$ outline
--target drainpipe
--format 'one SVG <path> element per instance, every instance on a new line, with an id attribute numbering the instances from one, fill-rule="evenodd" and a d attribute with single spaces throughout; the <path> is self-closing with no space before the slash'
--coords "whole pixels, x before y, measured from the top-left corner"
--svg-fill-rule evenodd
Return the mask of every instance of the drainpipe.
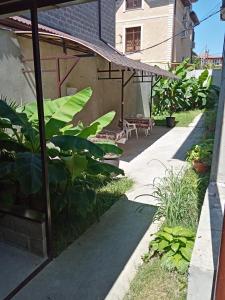
<path id="1" fill-rule="evenodd" d="M 171 59 L 171 63 L 173 63 L 175 58 L 174 55 L 175 57 L 174 53 L 175 43 L 175 39 L 174 34 L 175 36 L 176 19 L 176 12 L 177 4 L 177 0 L 174 0 L 174 5 L 173 20 L 173 29 L 172 36 L 173 34 L 172 43 L 172 52 Z"/>
<path id="2" fill-rule="evenodd" d="M 108 42 L 103 38 L 102 37 L 102 11 L 101 7 L 102 5 L 102 1 L 100 0 L 98 0 L 98 9 L 99 25 L 99 39 L 103 42 L 108 45 Z"/>
<path id="3" fill-rule="evenodd" d="M 119 51 L 113 46 L 106 41 L 102 36 L 102 7 L 101 9 L 102 5 L 102 0 L 98 0 L 98 10 L 99 26 L 99 40 L 103 42 L 119 54 L 122 55 L 124 55 Z"/>

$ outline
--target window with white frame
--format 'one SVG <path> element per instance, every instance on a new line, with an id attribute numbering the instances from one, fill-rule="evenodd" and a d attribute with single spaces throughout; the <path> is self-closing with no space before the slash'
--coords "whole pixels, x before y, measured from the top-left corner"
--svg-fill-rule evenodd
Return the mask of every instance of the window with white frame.
<path id="1" fill-rule="evenodd" d="M 125 30 L 126 37 L 125 48 L 125 52 L 132 52 L 139 51 L 141 48 L 141 26 L 137 26 L 139 27 L 135 27 L 127 28 Z"/>
<path id="2" fill-rule="evenodd" d="M 126 0 L 126 5 L 125 3 L 126 10 L 141 8 L 142 8 L 142 0 Z"/>

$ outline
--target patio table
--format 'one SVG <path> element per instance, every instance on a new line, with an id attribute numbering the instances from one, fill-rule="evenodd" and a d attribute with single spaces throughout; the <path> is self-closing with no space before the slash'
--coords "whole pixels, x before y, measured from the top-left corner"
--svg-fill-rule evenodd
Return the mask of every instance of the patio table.
<path id="1" fill-rule="evenodd" d="M 146 129 L 151 128 L 154 126 L 154 122 L 153 119 L 145 117 L 140 118 L 134 117 L 129 117 L 125 119 L 127 120 L 126 121 L 132 124 L 135 124 L 137 128 L 142 128 Z"/>

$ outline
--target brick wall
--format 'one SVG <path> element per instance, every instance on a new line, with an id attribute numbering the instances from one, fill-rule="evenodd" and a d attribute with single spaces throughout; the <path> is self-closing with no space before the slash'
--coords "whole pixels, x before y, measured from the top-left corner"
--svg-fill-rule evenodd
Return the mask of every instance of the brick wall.
<path id="1" fill-rule="evenodd" d="M 87 3 L 78 5 L 70 6 L 63 8 L 50 10 L 42 12 L 39 12 L 39 23 L 67 33 L 86 40 L 99 40 L 98 10 L 98 1 L 95 2 Z M 102 37 L 109 43 L 114 46 L 115 44 L 115 0 L 102 0 Z"/>

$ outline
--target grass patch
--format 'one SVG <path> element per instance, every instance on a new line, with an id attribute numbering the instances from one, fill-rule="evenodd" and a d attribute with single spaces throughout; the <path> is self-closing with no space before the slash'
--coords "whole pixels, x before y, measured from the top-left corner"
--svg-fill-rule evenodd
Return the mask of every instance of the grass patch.
<path id="1" fill-rule="evenodd" d="M 187 280 L 187 275 L 182 275 L 175 272 L 170 272 L 164 269 L 160 264 L 160 260 L 158 258 L 154 258 L 148 263 L 141 266 L 137 275 L 133 281 L 132 281 L 130 289 L 124 300 L 186 300 Z"/>
<path id="2" fill-rule="evenodd" d="M 194 229 L 197 227 L 198 219 L 198 186 L 199 182 L 198 180 L 198 176 L 192 169 L 188 168 L 189 169 L 183 169 L 178 172 L 171 169 L 167 169 L 164 177 L 159 179 L 155 181 L 154 186 L 154 194 L 153 194 L 158 201 L 160 205 L 156 213 L 156 218 L 159 220 L 163 218 L 165 219 L 165 225 L 170 227 L 177 226 L 181 226 Z"/>
<path id="3" fill-rule="evenodd" d="M 201 112 L 202 114 L 202 110 L 190 110 L 192 111 L 188 111 L 178 112 L 173 115 L 176 119 L 176 126 L 179 127 L 186 127 L 191 123 L 192 123 L 196 116 L 197 117 Z M 154 119 L 157 126 L 166 126 L 166 119 L 167 115 L 161 115 L 159 116 L 154 116 Z"/>
<path id="4" fill-rule="evenodd" d="M 55 218 L 55 220 L 53 216 L 53 223 L 54 245 L 54 256 L 57 256 L 73 242 L 93 224 L 97 221 L 96 211 L 91 212 L 85 219 L 80 216 L 76 216 L 72 219 L 68 219 L 65 215 Z M 124 195 L 133 185 L 133 180 L 126 178 L 119 178 L 111 180 L 107 180 L 103 177 L 99 176 L 93 176 L 92 181 L 93 181 L 93 185 L 97 193 L 98 213 L 99 216 L 103 215 L 106 211 Z"/>

